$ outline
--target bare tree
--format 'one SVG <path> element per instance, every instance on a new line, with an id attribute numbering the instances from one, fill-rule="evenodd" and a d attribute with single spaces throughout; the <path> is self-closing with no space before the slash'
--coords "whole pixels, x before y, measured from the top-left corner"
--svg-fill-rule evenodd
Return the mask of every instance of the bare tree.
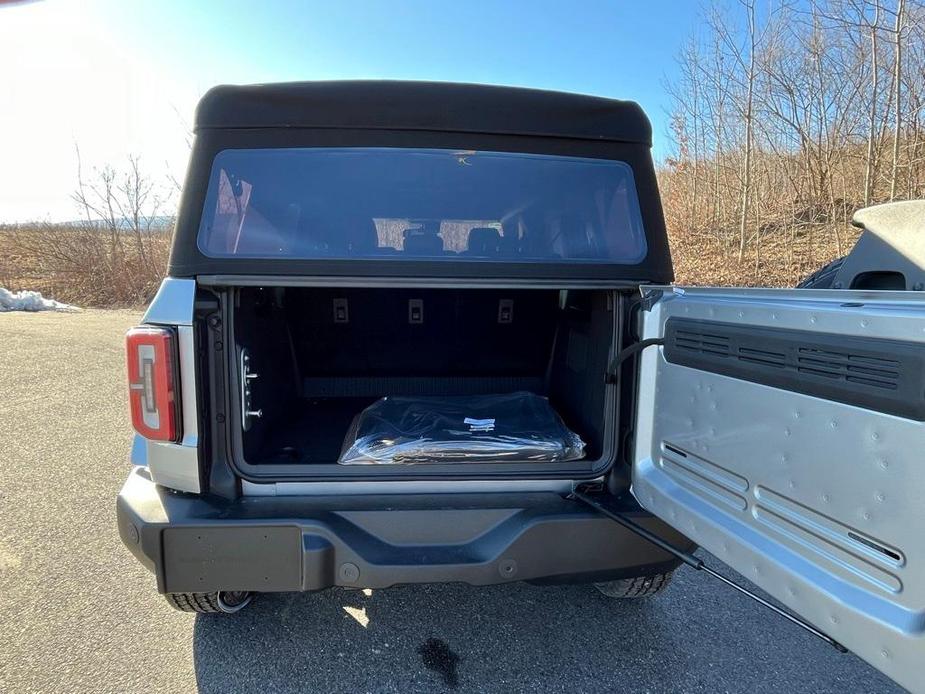
<path id="1" fill-rule="evenodd" d="M 877 106 L 879 87 L 879 45 L 878 36 L 880 28 L 881 6 L 877 1 L 874 6 L 874 19 L 868 26 L 870 38 L 870 58 L 871 62 L 869 122 L 867 144 L 867 153 L 865 169 L 864 194 L 864 206 L 870 205 L 873 191 L 876 150 L 875 142 L 877 119 Z"/>
<path id="2" fill-rule="evenodd" d="M 894 33 L 894 88 L 895 92 L 894 103 L 894 112 L 895 116 L 893 138 L 893 155 L 890 188 L 890 201 L 896 198 L 899 161 L 900 142 L 902 134 L 902 60 L 905 0 L 897 0 L 897 4 Z"/>
<path id="3" fill-rule="evenodd" d="M 748 64 L 746 72 L 746 82 L 747 86 L 744 111 L 745 129 L 745 147 L 741 192 L 739 238 L 739 263 L 744 258 L 749 207 L 749 196 L 751 192 L 752 168 L 754 97 L 755 72 L 756 31 L 755 22 L 755 5 L 754 0 L 740 0 L 746 11 L 747 19 L 747 32 L 749 44 L 748 55 Z"/>
<path id="4" fill-rule="evenodd" d="M 11 237 L 11 251 L 26 259 L 32 278 L 41 282 L 59 298 L 85 305 L 120 305 L 141 303 L 151 298 L 165 272 L 172 231 L 172 219 L 160 215 L 164 205 L 169 202 L 169 188 L 160 186 L 146 173 L 138 156 L 129 157 L 127 166 L 119 172 L 109 165 L 86 173 L 79 148 L 75 147 L 77 158 L 77 185 L 72 197 L 80 210 L 81 221 L 57 224 L 47 223 L 21 226 Z"/>
<path id="5" fill-rule="evenodd" d="M 925 193 L 925 0 L 776 0 L 765 5 L 752 0 L 716 0 L 707 9 L 706 34 L 690 39 L 679 56 L 679 78 L 666 85 L 674 103 L 670 130 L 678 146 L 659 172 L 670 235 L 701 253 L 704 282 L 735 282 L 752 275 L 755 282 L 789 283 L 836 255 L 843 253 L 857 233 L 848 223 L 854 208 Z M 697 263 L 681 257 L 679 277 Z"/>

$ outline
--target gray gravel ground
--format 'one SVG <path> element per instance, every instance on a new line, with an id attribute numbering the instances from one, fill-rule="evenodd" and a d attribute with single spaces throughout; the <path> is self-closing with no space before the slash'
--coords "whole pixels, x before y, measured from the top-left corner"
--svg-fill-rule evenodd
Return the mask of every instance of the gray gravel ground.
<path id="1" fill-rule="evenodd" d="M 470 691 L 797 692 L 889 692 L 897 688 L 854 656 L 840 654 L 742 597 L 686 568 L 658 599 L 626 603 L 607 600 L 587 586 L 537 587 L 519 584 L 479 589 L 461 585 L 411 586 L 373 592 L 334 590 L 318 594 L 265 595 L 234 618 L 175 613 L 155 592 L 153 579 L 120 545 L 114 523 L 114 498 L 128 470 L 129 426 L 125 407 L 122 334 L 140 318 L 133 312 L 86 311 L 78 314 L 0 314 L 0 692 L 101 691 L 230 692 L 234 691 L 407 692 Z"/>

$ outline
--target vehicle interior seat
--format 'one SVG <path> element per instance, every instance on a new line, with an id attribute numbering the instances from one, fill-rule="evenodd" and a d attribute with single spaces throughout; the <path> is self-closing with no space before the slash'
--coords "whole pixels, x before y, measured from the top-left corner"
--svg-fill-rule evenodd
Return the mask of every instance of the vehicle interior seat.
<path id="1" fill-rule="evenodd" d="M 463 255 L 471 255 L 485 257 L 500 255 L 501 235 L 497 229 L 492 227 L 474 227 L 469 231 L 467 242 L 467 250 Z"/>
<path id="2" fill-rule="evenodd" d="M 499 245 L 499 254 L 505 257 L 514 257 L 521 254 L 521 242 L 518 236 L 518 230 L 516 226 L 512 227 L 506 226 L 503 229 Z"/>
<path id="3" fill-rule="evenodd" d="M 348 248 L 350 256 L 367 256 L 374 255 L 380 252 L 378 233 L 374 220 L 370 219 L 364 221 L 359 221 L 350 227 L 350 236 L 348 240 Z"/>
<path id="4" fill-rule="evenodd" d="M 570 213 L 563 215 L 560 219 L 560 227 L 561 239 L 563 244 L 564 256 L 570 258 L 582 258 L 595 257 L 584 221 L 576 215 Z"/>
<path id="5" fill-rule="evenodd" d="M 421 256 L 429 256 L 444 255 L 444 250 L 443 239 L 435 232 L 427 231 L 419 229 L 406 229 L 403 233 L 403 248 L 406 253 Z"/>

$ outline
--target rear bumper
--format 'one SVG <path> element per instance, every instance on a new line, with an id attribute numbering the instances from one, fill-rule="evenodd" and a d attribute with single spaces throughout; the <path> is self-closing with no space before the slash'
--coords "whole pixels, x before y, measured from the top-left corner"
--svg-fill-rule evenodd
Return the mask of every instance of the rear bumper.
<path id="1" fill-rule="evenodd" d="M 405 495 L 317 497 L 256 497 L 224 502 L 170 492 L 152 483 L 144 468 L 135 468 L 119 494 L 117 507 L 119 534 L 130 551 L 155 574 L 159 592 L 189 592 L 223 590 L 282 591 L 317 590 L 336 585 L 378 589 L 401 583 L 456 582 L 483 585 L 522 580 L 562 582 L 611 579 L 668 571 L 678 565 L 678 560 L 581 504 L 550 493 Z M 637 521 L 682 547 L 691 547 L 691 542 L 637 506 L 630 510 Z"/>

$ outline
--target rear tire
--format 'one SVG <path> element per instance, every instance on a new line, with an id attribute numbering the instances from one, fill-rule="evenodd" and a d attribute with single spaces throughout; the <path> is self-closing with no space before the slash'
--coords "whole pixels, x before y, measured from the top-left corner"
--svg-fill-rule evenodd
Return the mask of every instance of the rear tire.
<path id="1" fill-rule="evenodd" d="M 662 592 L 669 584 L 674 572 L 663 573 L 622 579 L 594 584 L 595 588 L 604 596 L 615 599 L 632 599 L 652 596 Z"/>
<path id="2" fill-rule="evenodd" d="M 247 606 L 252 600 L 252 593 L 245 591 L 217 591 L 205 593 L 166 593 L 164 597 L 171 606 L 180 611 L 198 613 L 224 613 L 228 614 L 237 612 Z"/>
<path id="3" fill-rule="evenodd" d="M 796 288 L 817 289 L 832 289 L 835 277 L 847 257 L 845 256 L 833 260 L 819 269 L 807 276 L 795 286 Z"/>

